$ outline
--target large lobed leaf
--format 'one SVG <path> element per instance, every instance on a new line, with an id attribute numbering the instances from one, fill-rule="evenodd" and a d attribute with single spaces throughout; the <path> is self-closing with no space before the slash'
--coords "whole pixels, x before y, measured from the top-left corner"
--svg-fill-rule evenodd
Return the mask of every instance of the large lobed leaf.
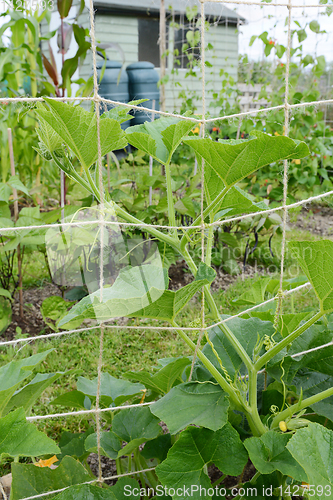
<path id="1" fill-rule="evenodd" d="M 146 122 L 143 124 L 130 127 L 126 130 L 126 136 L 129 143 L 133 146 L 145 152 L 163 164 L 169 163 L 173 153 L 183 139 L 193 127 L 193 122 L 176 118 L 169 117 L 165 118 L 161 118 L 152 122 Z"/>
<path id="2" fill-rule="evenodd" d="M 46 454 L 55 454 L 60 452 L 58 446 L 42 432 L 38 431 L 34 425 L 26 421 L 25 413 L 22 407 L 0 419 L 0 458 L 5 457 L 19 458 L 20 457 L 34 457 Z"/>
<path id="3" fill-rule="evenodd" d="M 265 335 L 272 336 L 274 332 L 274 327 L 270 321 L 263 321 L 258 318 L 243 319 L 238 317 L 228 321 L 227 325 L 241 344 L 249 356 L 253 359 L 254 352 L 260 341 Z M 245 374 L 245 369 L 242 361 L 230 342 L 226 337 L 219 327 L 215 327 L 210 330 L 210 338 L 221 360 L 224 367 L 232 378 L 240 371 Z M 221 372 L 220 366 L 209 344 L 206 344 L 203 351 L 208 358 L 216 367 Z M 222 316 L 223 319 L 229 316 Z"/>
<path id="4" fill-rule="evenodd" d="M 101 454 L 112 459 L 118 459 L 118 453 L 121 449 L 121 443 L 119 437 L 115 435 L 112 431 L 107 432 L 101 432 L 100 438 Z M 86 438 L 84 445 L 86 450 L 90 453 L 98 453 L 97 442 L 97 433 L 93 433 Z"/>
<path id="5" fill-rule="evenodd" d="M 229 475 L 236 476 L 242 472 L 244 467 L 247 462 L 247 453 L 240 439 L 238 434 L 228 422 L 226 425 L 216 432 L 202 428 L 190 427 L 181 433 L 178 439 L 168 453 L 167 459 L 156 467 L 156 473 L 163 486 L 167 486 L 169 488 L 180 489 L 180 495 L 172 497 L 181 500 L 189 499 L 198 500 L 203 497 L 200 491 L 200 486 L 207 489 L 211 488 L 211 483 L 205 471 L 205 465 L 212 462 L 224 473 Z M 191 485 L 198 488 L 191 491 Z M 211 498 L 211 496 L 205 496 L 206 499 Z"/>
<path id="6" fill-rule="evenodd" d="M 148 389 L 161 394 L 165 394 L 170 391 L 174 384 L 182 382 L 181 375 L 186 367 L 190 364 L 189 358 L 185 357 L 173 360 L 157 372 L 158 373 L 151 374 L 145 371 L 135 372 L 128 372 L 124 374 L 125 377 L 142 383 Z"/>
<path id="7" fill-rule="evenodd" d="M 281 434 L 273 431 L 269 431 L 260 437 L 253 437 L 245 440 L 244 445 L 249 453 L 249 456 L 256 469 L 262 474 L 269 474 L 277 470 L 284 474 L 292 477 L 298 481 L 307 481 L 307 477 L 303 469 L 299 464 L 292 456 L 286 447 L 291 435 Z"/>
<path id="8" fill-rule="evenodd" d="M 112 424 L 112 432 L 122 440 L 127 442 L 127 445 L 118 452 L 118 457 L 131 454 L 134 449 L 145 442 L 155 438 L 161 433 L 161 427 L 158 425 L 159 421 L 150 411 L 148 407 L 136 407 L 123 410 L 115 415 Z"/>
<path id="9" fill-rule="evenodd" d="M 327 498 L 331 498 L 331 494 L 333 490 L 333 432 L 320 425 L 312 422 L 307 428 L 299 429 L 287 444 L 287 448 L 296 461 L 302 466 L 306 473 L 308 478 L 308 482 L 316 492 L 310 496 L 315 500 L 321 500 L 324 494 Z M 320 494 L 322 486 L 324 493 Z"/>
<path id="10" fill-rule="evenodd" d="M 325 313 L 333 311 L 333 241 L 327 240 L 319 241 L 294 241 L 289 243 L 289 247 L 301 266 L 303 270 L 306 274 L 319 300 L 321 309 Z"/>
<path id="11" fill-rule="evenodd" d="M 199 425 L 212 430 L 216 431 L 224 426 L 228 419 L 228 415 L 229 401 L 227 396 L 222 390 L 220 386 L 211 382 L 200 383 L 196 382 L 188 382 L 175 387 L 167 394 L 150 407 L 151 412 L 165 422 L 171 434 L 175 434 L 182 430 L 190 424 Z"/>
<path id="12" fill-rule="evenodd" d="M 32 369 L 45 359 L 45 358 L 53 349 L 48 350 L 17 361 L 12 361 L 0 368 L 0 417 L 6 410 L 6 408 L 9 403 L 11 398 L 22 382 L 24 380 L 32 374 Z"/>
<path id="13" fill-rule="evenodd" d="M 281 136 L 273 137 L 267 134 L 257 131 L 252 132 L 257 138 L 232 144 L 212 141 L 211 139 L 207 139 L 192 137 L 182 140 L 187 144 L 194 149 L 197 155 L 205 160 L 209 166 L 213 169 L 223 182 L 226 188 L 232 186 L 255 171 L 264 166 L 285 159 L 296 159 L 306 157 L 309 153 L 308 147 L 302 142 L 298 143 L 287 137 Z"/>
<path id="14" fill-rule="evenodd" d="M 142 317 L 172 321 L 182 309 L 202 286 L 209 284 L 215 278 L 215 272 L 208 266 L 202 263 L 198 269 L 197 277 L 193 282 L 177 291 L 165 290 L 166 284 L 162 269 L 152 265 L 145 265 L 121 270 L 113 286 L 103 290 L 103 302 L 99 301 L 100 294 L 99 290 L 86 297 L 73 307 L 66 316 L 62 318 L 58 325 L 61 327 L 70 321 L 80 316 L 84 318 L 97 318 L 103 321 L 116 317 L 126 316 L 131 317 Z"/>
<path id="15" fill-rule="evenodd" d="M 16 463 L 12 464 L 12 477 L 11 500 L 19 500 L 22 498 L 33 496 L 68 487 L 69 486 L 86 482 L 91 481 L 90 475 L 80 462 L 71 457 L 66 456 L 58 467 L 53 470 L 47 467 L 43 468 L 37 467 L 33 464 Z M 56 495 L 48 495 L 44 498 L 54 498 Z"/>
<path id="16" fill-rule="evenodd" d="M 37 399 L 43 392 L 43 391 L 59 378 L 69 372 L 57 372 L 55 373 L 50 373 L 44 374 L 40 373 L 36 374 L 36 375 L 32 381 L 21 389 L 15 392 L 5 409 L 5 413 L 7 413 L 13 408 L 17 408 L 22 407 L 26 413 L 30 413 L 32 407 Z"/>
<path id="17" fill-rule="evenodd" d="M 97 133 L 97 122 L 95 113 L 86 111 L 79 105 L 69 105 L 52 99 L 44 98 L 49 105 L 50 111 L 37 107 L 36 112 L 51 128 L 56 133 L 52 135 L 49 129 L 45 132 L 43 131 L 43 122 L 40 123 L 41 129 L 41 138 L 47 138 L 53 151 L 59 144 L 59 136 L 69 148 L 78 158 L 80 162 L 85 168 L 89 168 L 98 158 Z M 127 143 L 125 135 L 117 121 L 102 116 L 100 122 L 100 138 L 101 152 L 102 156 L 111 151 L 126 147 Z"/>

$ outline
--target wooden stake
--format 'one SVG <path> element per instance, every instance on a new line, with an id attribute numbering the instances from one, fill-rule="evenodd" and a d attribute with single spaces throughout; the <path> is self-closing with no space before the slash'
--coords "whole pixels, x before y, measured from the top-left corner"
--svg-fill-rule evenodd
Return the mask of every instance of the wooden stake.
<path id="1" fill-rule="evenodd" d="M 19 310 L 20 318 L 23 319 L 23 305 L 22 272 L 22 257 L 20 243 L 17 247 L 18 270 L 19 282 Z M 11 128 L 7 128 L 8 136 L 8 142 L 10 159 L 11 173 L 12 176 L 16 176 L 15 171 L 14 157 L 12 136 L 12 132 Z M 17 220 L 19 215 L 18 202 L 18 198 L 17 189 L 13 187 L 14 207 L 14 211 L 15 223 Z"/>
<path id="2" fill-rule="evenodd" d="M 164 79 L 166 72 L 166 19 L 165 4 L 165 0 L 161 0 L 160 7 L 160 12 L 159 35 L 159 40 L 160 62 L 160 80 Z M 163 82 L 160 86 L 160 103 L 161 111 L 165 112 L 165 83 Z"/>

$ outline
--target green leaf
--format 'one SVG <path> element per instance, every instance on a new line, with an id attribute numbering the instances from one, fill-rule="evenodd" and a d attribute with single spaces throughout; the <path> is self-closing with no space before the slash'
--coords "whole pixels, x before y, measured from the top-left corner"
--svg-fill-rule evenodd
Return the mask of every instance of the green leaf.
<path id="1" fill-rule="evenodd" d="M 292 391 L 302 396 L 303 399 L 313 396 L 319 392 L 326 390 L 332 387 L 333 383 L 333 346 L 331 345 L 321 349 L 316 350 L 300 356 L 294 356 L 298 353 L 321 346 L 332 341 L 333 336 L 333 332 L 329 332 L 321 326 L 317 325 L 313 325 L 294 341 L 288 351 L 281 351 L 284 358 L 282 371 L 280 355 L 272 359 L 267 368 L 268 374 L 278 381 L 283 377 L 284 382 L 289 386 Z M 311 406 L 312 410 L 326 417 L 333 421 L 333 397 L 331 396 Z"/>
<path id="2" fill-rule="evenodd" d="M 8 185 L 4 183 L 0 183 L 0 200 L 1 202 L 5 202 L 6 204 L 9 202 L 9 198 L 11 194 L 11 190 L 9 186 Z"/>
<path id="3" fill-rule="evenodd" d="M 202 428 L 190 427 L 181 433 L 178 439 L 168 453 L 167 459 L 156 467 L 156 473 L 163 486 L 177 490 L 179 488 L 183 489 L 189 488 L 190 493 L 173 497 L 179 500 L 184 500 L 190 498 L 197 500 L 201 499 L 200 486 L 207 489 L 211 487 L 211 483 L 205 471 L 205 465 L 212 462 L 225 474 L 236 476 L 242 472 L 244 467 L 247 462 L 247 454 L 238 434 L 228 422 L 224 427 L 216 432 Z M 191 485 L 198 486 L 198 491 L 191 491 Z M 207 500 L 212 496 L 204 496 Z"/>
<path id="4" fill-rule="evenodd" d="M 55 373 L 48 373 L 46 374 L 38 373 L 31 382 L 18 391 L 13 395 L 5 409 L 5 413 L 8 413 L 12 408 L 16 408 L 21 407 L 25 410 L 26 414 L 30 413 L 31 409 L 35 402 L 45 390 L 48 387 L 59 378 L 63 375 L 67 374 L 69 372 L 59 372 Z"/>
<path id="5" fill-rule="evenodd" d="M 11 500 L 17 500 L 27 497 L 37 495 L 55 490 L 61 489 L 73 485 L 91 481 L 91 476 L 81 464 L 72 457 L 66 456 L 61 463 L 56 469 L 51 469 L 47 467 L 43 468 L 37 467 L 33 464 L 28 464 L 12 463 L 12 477 Z M 55 498 L 55 495 L 47 495 L 47 498 Z"/>
<path id="6" fill-rule="evenodd" d="M 38 115 L 39 126 L 36 130 L 38 137 L 39 137 L 42 156 L 46 153 L 52 153 L 56 151 L 61 151 L 62 147 L 62 139 L 57 132 L 47 121 L 42 118 L 41 114 L 46 112 L 45 108 L 41 103 L 37 103 L 36 111 Z"/>
<path id="7" fill-rule="evenodd" d="M 0 368 L 0 416 L 1 416 L 10 399 L 23 380 L 30 376 L 32 372 L 31 370 L 47 357 L 46 356 L 54 349 L 50 349 L 48 350 L 18 361 L 12 361 Z"/>
<path id="8" fill-rule="evenodd" d="M 42 432 L 38 431 L 34 425 L 26 421 L 25 413 L 22 407 L 0 419 L 0 458 L 7 457 L 17 458 L 20 457 L 33 457 L 48 454 L 54 454 L 59 453 L 59 449 L 55 442 L 49 438 Z"/>
<path id="9" fill-rule="evenodd" d="M 88 397 L 83 393 L 79 391 L 75 390 L 74 391 L 70 391 L 63 394 L 59 396 L 50 402 L 52 404 L 66 406 L 74 408 L 85 409 L 90 409 L 91 403 L 87 406 L 86 405 L 88 401 L 90 401 Z"/>
<path id="10" fill-rule="evenodd" d="M 116 498 L 110 489 L 106 489 L 96 486 L 89 484 L 84 485 L 72 486 L 68 488 L 55 497 L 53 498 L 56 500 L 109 500 L 113 500 Z"/>
<path id="11" fill-rule="evenodd" d="M 212 283 L 216 277 L 216 273 L 214 269 L 207 265 L 203 262 L 200 262 L 198 268 L 197 273 L 195 277 L 195 281 L 206 280 L 209 282 L 207 283 Z"/>
<path id="12" fill-rule="evenodd" d="M 163 434 L 152 440 L 147 442 L 146 443 L 142 451 L 141 450 L 141 455 L 147 460 L 155 458 L 159 460 L 159 462 L 163 462 L 167 458 L 167 454 L 172 445 L 171 442 L 171 437 L 170 433 L 166 434 Z"/>
<path id="13" fill-rule="evenodd" d="M 12 314 L 11 304 L 7 299 L 3 297 L 1 293 L 0 294 L 0 335 L 4 332 L 5 332 L 11 322 Z M 1 403 L 0 405 L 0 415 L 1 413 Z M 0 392 L 0 398 L 1 396 L 1 390 Z M 0 378 L 1 380 L 1 376 L 0 374 Z"/>
<path id="14" fill-rule="evenodd" d="M 193 122 L 176 118 L 169 117 L 165 118 L 160 118 L 152 122 L 146 122 L 143 124 L 130 127 L 126 130 L 126 136 L 129 143 L 153 157 L 158 161 L 164 164 L 169 163 L 174 152 L 180 143 L 193 127 Z"/>
<path id="15" fill-rule="evenodd" d="M 112 376 L 108 373 L 102 373 L 101 377 L 100 396 L 105 397 L 109 405 L 113 402 L 116 406 L 120 405 L 133 396 L 140 394 L 141 391 L 145 389 L 144 385 L 137 383 L 132 383 L 126 380 L 118 379 Z M 89 396 L 96 397 L 97 391 L 98 377 L 92 380 L 83 377 L 79 377 L 77 383 L 77 390 Z"/>
<path id="16" fill-rule="evenodd" d="M 292 456 L 286 447 L 287 444 L 290 438 L 290 435 L 284 434 L 280 434 L 274 431 L 269 431 L 260 437 L 252 437 L 244 441 L 244 445 L 248 452 L 251 460 L 256 469 L 262 474 L 270 474 L 278 469 L 283 475 L 291 476 L 294 480 L 307 482 L 307 477 L 303 469 Z"/>
<path id="17" fill-rule="evenodd" d="M 252 201 L 252 197 L 247 193 L 241 189 L 237 186 L 233 186 L 227 193 L 224 198 L 218 210 L 224 210 L 229 209 L 227 215 L 228 218 L 241 214 L 249 213 L 267 210 L 268 206 L 263 202 L 256 202 Z"/>
<path id="18" fill-rule="evenodd" d="M 224 183 L 214 170 L 206 163 L 204 171 L 205 183 L 205 192 L 207 203 L 210 204 L 221 192 L 224 188 Z M 199 159 L 200 161 L 200 156 Z"/>
<path id="19" fill-rule="evenodd" d="M 176 291 L 166 290 L 161 297 L 152 304 L 133 314 L 130 316 L 158 319 L 172 322 L 178 314 L 198 291 L 205 285 L 209 283 L 207 279 L 195 281 L 196 280 Z"/>
<path id="20" fill-rule="evenodd" d="M 68 147 L 78 158 L 80 162 L 86 169 L 96 162 L 98 157 L 97 142 L 97 134 L 96 113 L 86 111 L 79 105 L 74 106 L 46 98 L 44 98 L 50 107 L 50 111 L 39 108 L 36 109 L 37 114 L 43 118 L 62 139 Z M 100 136 L 101 152 L 102 156 L 113 150 L 122 149 L 127 145 L 124 133 L 121 129 L 120 125 L 117 121 L 106 118 L 100 121 Z"/>
<path id="21" fill-rule="evenodd" d="M 82 433 L 72 433 L 65 430 L 62 434 L 59 443 L 59 447 L 61 451 L 60 456 L 59 453 L 57 457 L 60 461 L 67 455 L 73 457 L 81 462 L 88 457 L 90 452 L 86 451 L 85 446 L 85 442 L 88 437 L 95 431 L 91 426 L 86 432 Z"/>
<path id="22" fill-rule="evenodd" d="M 284 339 L 286 337 L 295 330 L 296 330 L 302 321 L 307 319 L 312 316 L 311 312 L 306 312 L 302 313 L 296 313 L 284 314 L 279 317 L 278 329 Z M 298 339 L 302 340 L 304 339 L 304 335 Z M 304 350 L 306 349 L 301 349 Z"/>
<path id="23" fill-rule="evenodd" d="M 200 41 L 200 32 L 199 30 L 193 31 L 190 30 L 186 32 L 186 38 L 190 46 L 191 47 L 193 48 L 197 46 Z"/>
<path id="24" fill-rule="evenodd" d="M 314 20 L 309 23 L 309 27 L 313 32 L 318 33 L 320 32 L 320 26 L 318 22 L 319 21 Z"/>
<path id="25" fill-rule="evenodd" d="M 305 143 L 301 142 L 297 143 L 288 137 L 282 136 L 273 137 L 258 131 L 251 132 L 257 138 L 236 143 L 237 144 L 216 142 L 209 139 L 190 137 L 182 141 L 192 147 L 199 156 L 204 159 L 222 180 L 226 187 L 230 187 L 260 168 L 271 163 L 285 159 L 296 159 L 305 157 L 310 153 Z"/>
<path id="26" fill-rule="evenodd" d="M 12 298 L 11 294 L 8 290 L 1 288 L 0 289 L 0 296 L 3 296 L 11 300 Z"/>
<path id="27" fill-rule="evenodd" d="M 240 306 L 243 305 L 254 305 L 263 302 L 265 299 L 265 295 L 266 289 L 272 278 L 268 277 L 266 278 L 261 278 L 256 281 L 252 285 L 250 290 L 241 294 L 239 298 L 233 300 L 233 304 L 234 303 Z"/>
<path id="28" fill-rule="evenodd" d="M 57 0 L 57 6 L 60 17 L 62 19 L 66 18 L 68 15 L 73 2 L 73 0 Z"/>
<path id="29" fill-rule="evenodd" d="M 29 195 L 29 191 L 28 190 L 21 181 L 20 181 L 18 176 L 11 176 L 7 182 L 11 187 L 23 192 L 28 195 Z"/>
<path id="30" fill-rule="evenodd" d="M 309 280 L 319 300 L 321 310 L 326 313 L 333 310 L 333 241 L 327 240 L 319 241 L 295 241 L 288 243 L 293 255 L 298 261 Z"/>
<path id="31" fill-rule="evenodd" d="M 304 369 L 305 370 L 300 370 L 294 378 L 292 383 L 292 387 L 295 386 L 299 395 L 302 391 L 303 398 L 307 398 L 315 395 L 321 392 L 332 388 L 333 384 L 333 376 L 317 371 L 308 370 Z M 318 414 L 323 416 L 333 421 L 333 397 L 331 396 L 311 405 L 311 409 Z M 331 354 L 330 358 L 332 358 Z"/>
<path id="32" fill-rule="evenodd" d="M 128 372 L 123 375 L 125 377 L 142 383 L 146 388 L 158 393 L 163 394 L 168 393 L 171 389 L 175 382 L 182 382 L 181 375 L 186 367 L 190 364 L 189 358 L 184 357 L 175 360 L 169 363 L 156 373 L 152 375 L 148 372 L 143 371 L 137 372 Z"/>
<path id="33" fill-rule="evenodd" d="M 175 434 L 182 430 L 190 424 L 199 425 L 215 431 L 223 427 L 226 423 L 228 419 L 228 415 L 229 401 L 227 395 L 222 391 L 221 387 L 211 382 L 200 383 L 196 382 L 188 382 L 175 387 L 165 396 L 150 407 L 150 411 L 160 419 L 165 422 L 171 434 Z"/>
<path id="34" fill-rule="evenodd" d="M 103 288 L 103 302 L 100 302 L 100 289 L 84 298 L 70 310 L 68 314 L 59 321 L 59 327 L 80 316 L 102 319 L 109 319 L 114 317 L 133 316 L 136 311 L 140 311 L 143 307 L 147 307 L 161 297 L 166 287 L 166 271 L 161 267 L 149 264 L 138 266 L 125 268 L 121 270 L 114 284 L 110 287 Z"/>
<path id="35" fill-rule="evenodd" d="M 148 407 L 136 407 L 123 410 L 116 414 L 112 422 L 112 431 L 120 438 L 128 443 L 126 446 L 119 451 L 118 456 L 119 457 L 123 455 L 128 455 L 141 444 L 149 440 L 156 438 L 161 432 L 161 427 L 158 425 L 159 421 L 150 411 Z"/>
<path id="36" fill-rule="evenodd" d="M 118 453 L 121 449 L 121 443 L 119 437 L 111 431 L 107 432 L 101 432 L 100 447 L 101 445 L 101 454 L 112 459 L 118 458 Z M 97 453 L 97 434 L 93 432 L 85 441 L 85 448 L 89 453 L 94 452 L 92 453 Z"/>
<path id="37" fill-rule="evenodd" d="M 282 58 L 286 50 L 286 47 L 280 44 L 277 44 L 275 48 L 276 48 L 276 53 L 278 58 Z"/>
<path id="38" fill-rule="evenodd" d="M 56 500 L 128 500 L 131 491 L 140 491 L 140 485 L 135 479 L 128 477 L 124 477 L 119 479 L 114 486 L 106 488 L 102 488 L 92 485 L 83 485 L 73 486 L 67 489 L 54 498 Z"/>
<path id="39" fill-rule="evenodd" d="M 301 42 L 303 41 L 307 38 L 307 34 L 305 30 L 303 29 L 299 29 L 301 30 L 297 30 L 297 35 L 299 43 L 303 43 Z"/>
<path id="40" fill-rule="evenodd" d="M 84 298 L 70 310 L 68 314 L 59 321 L 58 326 L 62 326 L 68 322 L 82 315 L 103 320 L 121 316 L 151 318 L 172 321 L 201 287 L 209 283 L 208 279 L 196 280 L 177 291 L 163 290 L 165 284 L 162 269 L 151 265 L 145 265 L 125 269 L 120 272 L 113 286 L 109 288 L 104 288 L 103 295 L 103 303 L 99 301 L 100 294 L 99 290 Z M 201 271 L 207 273 L 207 277 L 212 275 L 211 271 Z M 141 278 L 144 273 L 145 281 Z M 157 289 L 154 285 L 162 287 Z"/>
<path id="41" fill-rule="evenodd" d="M 66 301 L 62 297 L 58 296 L 52 296 L 46 298 L 42 303 L 40 310 L 45 321 L 46 317 L 55 321 L 61 317 L 75 302 Z"/>
<path id="42" fill-rule="evenodd" d="M 288 449 L 297 462 L 303 467 L 308 477 L 308 483 L 316 489 L 315 495 L 310 497 L 316 500 L 321 500 L 322 497 L 316 488 L 320 486 L 324 488 L 324 491 L 333 491 L 333 470 L 332 466 L 333 460 L 333 431 L 329 430 L 318 424 L 314 423 L 310 423 L 308 427 L 298 430 L 290 440 L 287 446 Z"/>
<path id="43" fill-rule="evenodd" d="M 113 119 L 119 122 L 120 124 L 130 120 L 134 118 L 134 116 L 129 115 L 131 108 L 120 105 L 112 108 L 104 113 L 103 113 L 102 117 L 103 119 L 108 118 Z M 150 99 L 138 99 L 140 100 L 136 100 L 128 102 L 129 105 L 137 106 L 149 100 Z"/>
<path id="44" fill-rule="evenodd" d="M 258 318 L 253 318 L 243 319 L 238 317 L 228 321 L 227 325 L 246 351 L 253 360 L 254 352 L 265 335 L 271 337 L 274 332 L 274 328 L 271 322 L 267 321 L 262 321 Z M 229 341 L 219 327 L 214 327 L 210 332 L 209 336 L 221 360 L 224 367 L 228 372 L 232 379 L 238 371 L 246 373 L 241 359 L 238 355 Z M 209 344 L 206 344 L 203 350 L 204 353 L 219 371 L 221 371 L 220 366 Z M 229 316 L 221 316 L 222 320 Z M 258 350 L 263 353 L 264 349 Z M 278 334 L 275 339 L 278 340 Z"/>

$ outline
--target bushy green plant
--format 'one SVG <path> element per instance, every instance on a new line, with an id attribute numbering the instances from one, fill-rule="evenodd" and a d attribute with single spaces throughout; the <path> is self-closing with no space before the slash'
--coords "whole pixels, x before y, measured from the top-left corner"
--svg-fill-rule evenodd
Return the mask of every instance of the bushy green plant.
<path id="1" fill-rule="evenodd" d="M 128 142 L 164 164 L 169 231 L 152 226 L 143 228 L 151 237 L 174 248 L 185 260 L 194 277 L 193 282 L 177 291 L 168 290 L 165 272 L 154 265 L 157 261 L 147 259 L 121 269 L 113 285 L 104 288 L 102 300 L 99 289 L 76 304 L 60 322 L 59 327 L 74 319 L 89 317 L 103 321 L 123 315 L 168 322 L 198 357 L 189 381 L 190 361 L 186 358 L 165 361 L 157 373 L 131 373 L 127 376 L 137 384 L 135 391 L 147 390 L 148 401 L 155 401 L 149 408 L 134 408 L 106 417 L 111 430 L 104 429 L 102 451 L 108 457 L 123 454 L 128 457 L 120 466 L 130 470 L 145 466 L 147 460 L 156 465 L 155 473 L 140 475 L 141 486 L 174 488 L 211 487 L 206 468 L 212 462 L 225 474 L 236 476 L 242 473 L 249 456 L 257 471 L 253 479 L 242 487 L 270 488 L 281 498 L 290 499 L 293 490 L 302 491 L 301 482 L 310 484 L 312 498 L 319 499 L 324 490 L 329 496 L 333 480 L 329 461 L 316 461 L 315 456 L 331 456 L 333 432 L 323 425 L 323 417 L 332 425 L 331 399 L 333 395 L 331 365 L 319 361 L 327 358 L 331 346 L 303 355 L 298 361 L 293 354 L 331 340 L 330 315 L 333 311 L 332 290 L 333 242 L 327 241 L 290 243 L 289 247 L 309 280 L 319 301 L 319 312 L 284 315 L 277 310 L 254 313 L 250 318 L 221 318 L 209 287 L 216 275 L 210 265 L 213 240 L 213 226 L 205 226 L 205 261 L 196 266 L 187 245 L 201 242 L 200 215 L 187 229 L 177 230 L 170 166 L 173 153 L 181 142 L 192 148 L 200 161 L 205 160 L 205 191 L 206 207 L 203 212 L 204 223 L 220 221 L 229 216 L 255 211 L 264 213 L 266 206 L 257 206 L 236 187 L 238 183 L 261 168 L 284 159 L 299 160 L 310 153 L 305 144 L 283 136 L 271 136 L 255 130 L 248 140 L 225 143 L 188 135 L 193 126 L 191 121 L 165 118 L 126 129 L 126 134 L 121 130 L 116 111 L 104 114 L 100 121 L 101 154 L 126 146 Z M 80 108 L 47 99 L 47 107 L 39 107 L 39 151 L 48 160 L 52 160 L 96 198 L 103 217 L 111 216 L 136 225 L 143 222 L 109 199 L 107 190 L 101 199 L 101 190 L 91 176 L 91 168 L 98 159 L 96 115 Z M 193 296 L 203 289 L 207 311 L 206 320 L 218 324 L 206 331 L 204 347 L 198 349 L 186 332 L 176 322 L 177 315 Z M 86 408 L 94 403 L 97 381 L 82 380 L 72 395 L 64 394 L 57 402 Z M 107 382 L 101 392 L 101 405 L 119 404 L 138 393 L 117 391 L 122 383 L 105 374 Z M 70 161 L 68 150 L 79 159 L 84 175 L 79 175 Z M 167 424 L 171 435 L 161 436 L 157 424 L 161 420 Z M 76 489 L 70 489 L 59 498 L 71 498 Z M 84 438 L 95 447 L 93 434 Z M 201 329 L 201 320 L 197 317 L 194 327 Z M 119 440 L 128 442 L 120 452 Z M 266 383 L 260 377 L 263 369 L 266 373 Z M 148 441 L 142 452 L 137 446 Z M 139 421 L 141 432 L 135 428 Z"/>

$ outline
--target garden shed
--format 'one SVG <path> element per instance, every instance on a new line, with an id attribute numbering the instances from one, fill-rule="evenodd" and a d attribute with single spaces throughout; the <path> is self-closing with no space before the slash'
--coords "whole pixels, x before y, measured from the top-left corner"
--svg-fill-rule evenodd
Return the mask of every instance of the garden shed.
<path id="1" fill-rule="evenodd" d="M 159 44 L 160 0 L 94 0 L 96 37 L 99 44 L 117 43 L 123 52 L 126 66 L 137 61 L 150 61 L 158 70 L 160 65 Z M 183 98 L 178 96 L 182 90 L 187 99 L 193 98 L 200 112 L 201 93 L 200 67 L 194 63 L 192 75 L 188 75 L 188 57 L 182 50 L 184 43 L 188 43 L 188 31 L 199 34 L 197 23 L 200 11 L 200 2 L 196 0 L 169 0 L 165 3 L 166 11 L 166 24 L 165 22 L 167 58 L 166 63 L 166 74 L 169 78 L 165 87 L 166 111 L 180 110 Z M 209 24 L 206 35 L 206 49 L 207 98 L 208 107 L 213 100 L 213 94 L 221 90 L 221 70 L 226 71 L 232 78 L 237 79 L 238 49 L 238 26 L 246 21 L 238 13 L 218 3 L 208 3 L 205 8 L 206 20 Z M 92 74 L 92 55 L 89 53 L 79 71 L 79 77 L 86 79 Z M 89 28 L 89 2 L 86 0 L 86 7 L 78 20 L 82 26 Z M 108 48 L 105 53 L 112 60 L 121 61 L 122 57 L 118 50 Z M 194 62 L 199 56 L 199 47 L 188 48 L 194 55 Z M 58 28 L 59 20 L 54 19 L 52 29 Z M 73 13 L 78 7 L 79 2 L 74 2 Z M 188 19 L 189 13 L 193 15 L 193 19 Z"/>

